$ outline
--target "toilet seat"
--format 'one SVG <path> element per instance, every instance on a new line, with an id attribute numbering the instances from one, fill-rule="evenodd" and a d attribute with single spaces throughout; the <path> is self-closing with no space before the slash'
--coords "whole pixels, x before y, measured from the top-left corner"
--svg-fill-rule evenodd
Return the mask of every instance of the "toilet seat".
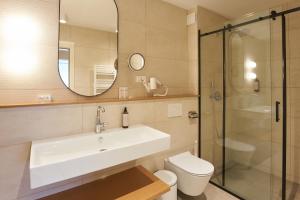
<path id="1" fill-rule="evenodd" d="M 211 176 L 214 171 L 214 166 L 210 163 L 193 155 L 189 152 L 185 152 L 169 158 L 169 162 L 174 165 L 183 170 L 195 176 Z"/>

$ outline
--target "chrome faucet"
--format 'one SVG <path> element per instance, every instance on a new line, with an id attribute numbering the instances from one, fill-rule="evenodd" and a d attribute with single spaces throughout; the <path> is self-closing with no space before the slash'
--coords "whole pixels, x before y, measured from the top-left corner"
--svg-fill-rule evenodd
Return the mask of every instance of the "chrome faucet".
<path id="1" fill-rule="evenodd" d="M 107 124 L 103 122 L 101 122 L 101 117 L 100 119 L 101 113 L 104 113 L 105 111 L 105 109 L 103 107 L 99 106 L 98 105 L 97 111 L 96 122 L 96 126 L 95 131 L 97 134 L 100 133 L 104 130 L 105 130 L 105 126 L 107 126 Z"/>

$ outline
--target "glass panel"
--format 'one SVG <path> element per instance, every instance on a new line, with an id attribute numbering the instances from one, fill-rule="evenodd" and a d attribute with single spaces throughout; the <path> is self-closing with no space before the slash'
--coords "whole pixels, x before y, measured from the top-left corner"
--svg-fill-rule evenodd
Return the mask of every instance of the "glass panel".
<path id="1" fill-rule="evenodd" d="M 223 102 L 222 97 L 223 89 L 223 76 L 222 72 L 223 68 L 223 38 L 222 33 L 214 34 L 213 35 L 207 36 L 201 38 L 201 112 L 201 157 L 204 159 L 210 161 L 214 165 L 215 169 L 214 175 L 211 181 L 219 185 L 222 185 L 222 170 L 223 162 L 222 155 L 223 157 L 222 138 L 222 114 Z"/>
<path id="2" fill-rule="evenodd" d="M 300 12 L 296 12 L 290 14 L 286 16 L 287 24 L 286 30 L 287 32 L 287 67 L 289 72 L 288 76 L 287 95 L 288 110 L 287 111 L 287 125 L 288 129 L 287 134 L 287 164 L 286 198 L 287 200 L 300 199 L 300 127 L 300 106 L 299 102 L 300 98 L 300 78 L 299 80 L 300 67 Z M 289 9 L 294 8 L 300 6 L 300 1 L 290 3 L 288 7 Z"/>
<path id="3" fill-rule="evenodd" d="M 226 32 L 226 99 L 225 132 L 225 162 L 224 183 L 225 188 L 246 199 L 253 200 L 264 200 L 271 199 L 271 182 L 272 174 L 271 170 L 272 152 L 271 134 L 272 128 L 272 91 L 271 86 L 270 45 L 270 21 L 266 20 L 235 29 Z"/>
<path id="4" fill-rule="evenodd" d="M 271 20 L 271 62 L 272 74 L 271 72 L 272 78 L 272 147 L 271 151 L 272 155 L 271 171 L 272 176 L 271 183 L 271 195 L 272 195 L 271 199 L 282 199 L 282 183 L 283 185 L 282 176 L 282 165 L 283 161 L 282 157 L 283 137 L 283 117 L 280 111 L 280 117 L 281 121 L 276 123 L 275 115 L 276 101 L 281 102 L 280 108 L 281 112 L 283 109 L 283 98 L 282 100 L 283 92 L 283 77 L 282 68 L 283 64 L 282 59 L 282 21 L 280 16 L 275 20 Z M 279 12 L 282 10 L 276 10 Z"/>
<path id="5" fill-rule="evenodd" d="M 282 199 L 282 186 L 284 182 L 282 178 L 283 148 L 283 94 L 282 51 L 282 21 L 280 17 L 275 20 L 266 20 L 236 28 L 226 32 L 224 40 L 225 44 L 226 59 L 225 68 L 225 87 L 226 92 L 225 107 L 223 107 L 223 76 L 222 70 L 223 60 L 223 33 L 206 36 L 201 38 L 201 91 L 201 142 L 202 158 L 212 162 L 216 169 L 211 181 L 247 200 L 265 200 Z M 299 65 L 297 55 L 299 55 L 298 40 L 300 33 L 300 25 L 295 22 L 299 13 L 289 16 L 288 27 L 288 56 L 288 63 L 287 114 L 287 147 L 286 151 L 287 159 L 287 199 L 295 199 L 299 193 L 300 174 L 298 170 L 300 165 L 299 158 L 300 152 L 297 141 L 297 130 L 298 118 L 294 111 L 298 109 L 296 104 L 297 96 L 300 92 L 297 88 L 298 72 L 295 66 Z M 257 18 L 257 15 L 234 22 L 235 24 Z M 222 123 L 225 123 L 225 130 L 223 135 Z M 278 112 L 279 121 L 275 120 Z M 269 13 L 264 13 L 259 16 L 265 16 Z M 226 110 L 223 118 L 223 108 Z"/>

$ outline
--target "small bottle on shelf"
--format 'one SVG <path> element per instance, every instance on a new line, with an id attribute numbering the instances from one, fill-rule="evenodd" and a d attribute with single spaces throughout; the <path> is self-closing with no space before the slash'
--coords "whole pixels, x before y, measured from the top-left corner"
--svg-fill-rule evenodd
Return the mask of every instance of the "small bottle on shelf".
<path id="1" fill-rule="evenodd" d="M 124 128 L 128 128 L 129 126 L 129 115 L 128 117 L 129 114 L 127 110 L 127 107 L 125 107 L 123 112 L 122 115 L 122 127 Z"/>

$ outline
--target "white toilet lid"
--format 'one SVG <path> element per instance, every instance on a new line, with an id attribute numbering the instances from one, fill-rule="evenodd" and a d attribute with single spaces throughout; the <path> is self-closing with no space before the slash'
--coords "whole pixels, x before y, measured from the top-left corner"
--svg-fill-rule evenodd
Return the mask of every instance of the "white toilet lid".
<path id="1" fill-rule="evenodd" d="M 166 170 L 160 170 L 156 172 L 155 171 L 154 175 L 170 186 L 170 187 L 175 185 L 177 182 L 177 178 L 176 174 L 173 173 L 173 172 Z"/>
<path id="2" fill-rule="evenodd" d="M 169 158 L 169 161 L 174 165 L 175 165 L 183 170 L 188 172 L 192 174 L 199 175 L 210 175 L 212 174 L 214 170 L 214 166 L 210 163 L 193 155 L 189 152 L 185 152 L 180 154 L 179 154 Z"/>

